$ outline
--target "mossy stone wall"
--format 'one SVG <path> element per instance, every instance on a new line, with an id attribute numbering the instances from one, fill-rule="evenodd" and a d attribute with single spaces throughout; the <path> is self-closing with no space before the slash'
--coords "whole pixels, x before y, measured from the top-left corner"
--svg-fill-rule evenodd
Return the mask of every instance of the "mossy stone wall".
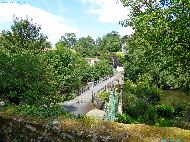
<path id="1" fill-rule="evenodd" d="M 128 138 L 129 134 L 125 132 L 119 131 L 119 134 L 114 135 L 116 136 L 111 135 L 114 134 L 111 132 L 118 133 L 110 129 L 110 130 L 100 130 L 103 132 L 109 131 L 109 133 L 105 133 L 100 134 L 97 125 L 97 131 L 95 128 L 93 131 L 89 129 L 83 124 L 78 121 L 76 121 L 76 125 L 81 125 L 79 129 L 75 127 L 76 126 L 71 126 L 73 123 L 69 126 L 69 124 L 63 125 L 63 123 L 62 123 L 57 120 L 49 122 L 47 121 L 43 121 L 27 120 L 22 118 L 16 117 L 10 116 L 12 117 L 7 117 L 0 115 L 0 142 L 88 142 L 95 141 L 93 142 L 99 141 L 97 142 L 102 141 L 117 142 L 122 141 L 123 137 Z"/>

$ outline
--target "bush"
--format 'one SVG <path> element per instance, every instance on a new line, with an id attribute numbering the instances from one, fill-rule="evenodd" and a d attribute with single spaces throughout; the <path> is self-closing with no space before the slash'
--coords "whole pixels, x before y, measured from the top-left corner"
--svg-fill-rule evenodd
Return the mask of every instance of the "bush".
<path id="1" fill-rule="evenodd" d="M 154 87 L 142 86 L 138 85 L 137 88 L 136 93 L 139 98 L 143 98 L 148 101 L 147 102 L 147 103 L 152 104 L 157 104 L 160 100 L 160 95 L 158 89 Z"/>
<path id="2" fill-rule="evenodd" d="M 43 105 L 41 106 L 35 105 L 22 104 L 15 106 L 16 105 L 9 106 L 13 111 L 13 113 L 19 114 L 23 116 L 33 116 L 41 118 L 56 118 L 62 115 L 64 115 L 66 117 L 71 117 L 71 114 L 65 111 L 63 107 L 57 104 L 53 104 L 49 106 L 47 105 Z"/>
<path id="3" fill-rule="evenodd" d="M 186 105 L 184 104 L 177 104 L 173 106 L 174 108 L 174 113 L 173 114 L 178 117 L 184 116 L 185 111 L 186 109 Z"/>
<path id="4" fill-rule="evenodd" d="M 174 116 L 174 111 L 173 107 L 169 105 L 162 104 L 157 106 L 156 105 L 156 110 L 158 115 L 162 117 L 171 118 Z"/>
<path id="5" fill-rule="evenodd" d="M 130 97 L 129 95 L 127 102 L 125 102 L 126 104 L 124 110 L 124 112 L 130 115 L 131 117 L 136 118 L 137 118 L 145 114 L 146 110 L 148 107 L 148 105 L 144 99 L 138 98 L 134 96 L 136 95 L 131 95 Z"/>
<path id="6" fill-rule="evenodd" d="M 154 105 L 158 103 L 160 100 L 160 93 L 161 93 L 158 88 L 155 87 L 151 85 L 153 78 L 148 74 L 144 74 L 146 75 L 140 76 L 139 77 L 137 84 L 136 91 L 136 95 L 140 98 L 144 98 L 148 101 L 147 103 L 151 104 L 155 104 Z"/>
<path id="7" fill-rule="evenodd" d="M 163 127 L 173 127 L 173 120 L 171 119 L 165 118 L 162 118 L 158 119 L 158 120 L 156 124 L 156 126 Z"/>
<path id="8" fill-rule="evenodd" d="M 124 114 L 118 116 L 118 122 L 121 123 L 130 124 L 136 121 L 134 120 L 136 119 L 134 119 L 127 114 L 124 113 Z"/>
<path id="9" fill-rule="evenodd" d="M 110 93 L 103 91 L 105 92 L 101 92 L 98 96 L 102 101 L 108 102 L 109 100 Z"/>
<path id="10" fill-rule="evenodd" d="M 124 109 L 123 108 L 124 112 L 137 121 L 138 123 L 155 124 L 158 118 L 157 110 L 155 107 L 155 106 L 160 100 L 160 93 L 161 93 L 159 89 L 155 87 L 150 85 L 152 81 L 152 77 L 151 76 L 147 74 L 148 75 L 140 76 L 138 77 L 138 81 L 135 83 L 129 80 L 126 81 L 126 84 L 124 90 L 124 97 L 123 101 L 124 101 L 123 105 Z"/>
<path id="11" fill-rule="evenodd" d="M 138 84 L 135 84 L 129 80 L 126 81 L 126 84 L 124 90 L 124 104 L 123 102 L 124 111 L 131 116 L 137 118 L 141 116 L 145 115 L 146 112 L 149 107 L 153 107 L 151 106 L 157 104 L 160 99 L 160 91 L 156 88 L 149 85 L 149 79 L 144 79 L 142 80 L 138 80 L 140 81 L 136 83 Z M 147 117 L 146 115 L 145 117 Z"/>
<path id="12" fill-rule="evenodd" d="M 143 122 L 147 124 L 155 124 L 158 118 L 158 115 L 156 110 L 154 106 L 150 107 L 149 107 L 143 116 Z"/>
<path id="13" fill-rule="evenodd" d="M 176 128 L 177 127 L 184 129 L 189 129 L 190 131 L 190 122 L 184 117 L 175 117 L 174 122 L 173 120 L 173 124 Z"/>

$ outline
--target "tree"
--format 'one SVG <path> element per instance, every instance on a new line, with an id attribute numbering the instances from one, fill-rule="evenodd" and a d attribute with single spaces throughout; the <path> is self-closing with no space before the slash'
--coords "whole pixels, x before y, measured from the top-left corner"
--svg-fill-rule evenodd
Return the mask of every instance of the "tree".
<path id="1" fill-rule="evenodd" d="M 126 64 L 126 73 L 129 78 L 136 80 L 138 76 L 148 72 L 152 75 L 154 79 L 153 83 L 164 88 L 170 87 L 183 89 L 188 90 L 190 89 L 190 63 L 189 65 L 190 54 L 189 50 L 190 44 L 190 37 L 188 33 L 190 32 L 190 26 L 189 17 L 190 7 L 188 6 L 190 2 L 185 0 L 179 1 L 171 1 L 167 0 L 155 1 L 142 1 L 126 0 L 122 1 L 125 6 L 130 6 L 132 10 L 130 16 L 130 20 L 125 20 L 126 24 L 132 26 L 136 31 L 128 41 L 129 45 L 129 52 L 128 54 L 129 60 Z"/>
<path id="2" fill-rule="evenodd" d="M 110 65 L 108 60 L 101 60 L 100 62 L 96 63 L 94 67 L 95 67 L 94 71 L 96 75 L 95 76 L 96 80 L 98 78 L 100 78 L 114 74 L 113 73 L 113 69 L 111 65 Z"/>
<path id="3" fill-rule="evenodd" d="M 59 41 L 56 45 L 57 47 L 59 43 L 60 44 L 68 48 L 74 48 L 75 44 L 76 46 L 77 40 L 75 33 L 65 33 L 65 35 L 61 37 L 61 38 Z"/>
<path id="4" fill-rule="evenodd" d="M 119 41 L 121 41 L 120 36 L 118 33 L 119 32 L 112 31 L 112 32 L 107 34 L 104 36 L 103 37 L 100 45 L 102 50 L 112 52 L 116 52 L 120 51 L 120 46 L 121 42 Z"/>
<path id="5" fill-rule="evenodd" d="M 0 94 L 1 94 L 0 98 L 6 102 L 17 104 L 25 103 L 30 104 L 48 104 L 53 103 L 56 97 L 56 83 L 54 77 L 54 73 L 51 67 L 46 62 L 42 57 L 41 54 L 36 54 L 43 50 L 45 45 L 47 42 L 45 37 L 40 33 L 40 29 L 37 25 L 32 23 L 26 19 L 19 19 L 14 19 L 14 23 L 11 28 L 11 31 L 5 31 L 1 34 L 0 53 Z"/>
<path id="6" fill-rule="evenodd" d="M 90 36 L 86 36 L 88 37 L 83 37 L 79 38 L 79 39 L 76 45 L 76 48 L 75 48 L 77 52 L 78 52 L 84 57 L 91 57 L 96 55 L 96 47 L 94 39 Z"/>
<path id="7" fill-rule="evenodd" d="M 84 78 L 85 71 L 87 66 L 87 62 L 74 51 L 68 48 L 64 47 L 62 46 L 64 45 L 59 45 L 57 49 L 57 50 L 52 51 L 48 51 L 46 54 L 46 58 L 48 59 L 48 64 L 50 64 L 53 68 L 58 80 L 59 88 L 59 90 L 58 88 L 60 94 L 69 93 L 73 91 L 76 91 L 80 87 L 82 83 L 81 83 Z"/>
<path id="8" fill-rule="evenodd" d="M 3 31 L 1 34 L 1 41 L 0 45 L 9 50 L 11 50 L 11 52 L 16 52 L 22 50 L 29 51 L 33 50 L 33 51 L 37 52 L 41 51 L 46 48 L 50 48 L 51 46 L 49 42 L 47 40 L 47 36 L 46 36 L 42 33 L 40 33 L 41 27 L 27 18 L 25 19 L 14 17 L 13 24 L 11 27 L 11 31 Z"/>

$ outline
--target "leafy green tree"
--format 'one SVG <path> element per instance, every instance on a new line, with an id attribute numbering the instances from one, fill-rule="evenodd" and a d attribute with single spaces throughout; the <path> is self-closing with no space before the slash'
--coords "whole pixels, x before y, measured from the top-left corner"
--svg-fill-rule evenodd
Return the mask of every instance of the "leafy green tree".
<path id="1" fill-rule="evenodd" d="M 10 31 L 6 31 L 4 30 L 1 34 L 1 41 L 0 45 L 9 50 L 11 50 L 11 52 L 16 52 L 22 50 L 29 51 L 33 50 L 33 51 L 37 52 L 41 51 L 46 48 L 50 48 L 51 46 L 49 42 L 47 40 L 47 36 L 40 32 L 41 28 L 40 26 L 32 22 L 32 20 L 27 19 L 29 18 L 24 19 L 16 17 L 14 17 L 13 24 Z"/>
<path id="2" fill-rule="evenodd" d="M 87 75 L 88 77 L 88 81 L 95 80 L 99 80 L 100 78 L 108 76 L 113 74 L 113 69 L 111 65 L 110 65 L 108 60 L 103 59 L 101 60 L 95 64 L 91 66 L 88 68 L 89 74 Z"/>
<path id="3" fill-rule="evenodd" d="M 128 47 L 129 52 L 128 54 L 129 60 L 126 64 L 126 75 L 131 79 L 136 80 L 138 76 L 148 72 L 152 75 L 154 79 L 153 83 L 164 88 L 172 87 L 175 88 L 180 88 L 186 90 L 190 90 L 190 63 L 189 65 L 190 54 L 189 50 L 190 44 L 190 37 L 188 33 L 190 32 L 189 23 L 189 16 L 190 8 L 189 6 L 190 2 L 186 0 L 178 1 L 161 0 L 159 1 L 146 1 L 122 0 L 123 4 L 130 7 L 132 9 L 129 20 L 125 20 L 125 24 L 131 26 L 135 29 L 135 34 L 127 41 L 129 46 Z"/>
<path id="4" fill-rule="evenodd" d="M 75 52 L 75 51 L 65 47 L 62 46 L 64 45 L 59 45 L 57 49 L 58 50 L 49 51 L 46 53 L 46 57 L 48 60 L 48 64 L 52 65 L 54 69 L 54 71 L 57 77 L 59 86 L 59 93 L 63 94 L 65 93 L 69 93 L 78 89 L 81 85 L 81 81 L 84 80 L 85 71 L 87 67 L 87 62 Z"/>
<path id="5" fill-rule="evenodd" d="M 105 51 L 114 52 L 120 51 L 120 47 L 121 41 L 120 34 L 119 36 L 118 32 L 112 31 L 112 32 L 107 34 L 104 36 L 103 36 L 100 46 L 101 46 L 101 50 Z"/>
<path id="6" fill-rule="evenodd" d="M 96 55 L 96 45 L 94 39 L 90 36 L 86 36 L 88 37 L 83 37 L 79 38 L 78 42 L 77 43 L 76 48 L 75 48 L 78 53 L 79 53 L 84 57 L 91 57 Z"/>
<path id="7" fill-rule="evenodd" d="M 70 48 L 74 48 L 75 44 L 76 46 L 77 40 L 75 33 L 65 33 L 65 35 L 61 37 L 61 38 L 57 44 L 56 46 L 58 46 L 58 44 L 60 44 L 66 47 Z"/>
<path id="8" fill-rule="evenodd" d="M 0 52 L 0 94 L 1 94 L 0 98 L 6 102 L 17 104 L 25 103 L 30 104 L 47 104 L 54 103 L 54 101 L 57 101 L 56 97 L 56 83 L 54 77 L 54 73 L 52 69 L 42 57 L 41 54 L 35 54 L 42 50 L 47 42 L 45 37 L 40 33 L 40 29 L 37 25 L 32 23 L 26 19 L 19 19 L 14 19 L 14 23 L 11 28 L 11 31 L 3 31 L 1 35 Z"/>
<path id="9" fill-rule="evenodd" d="M 13 55 L 9 52 L 0 50 L 1 55 L 1 59 L 0 66 L 1 66 L 0 73 L 1 71 L 0 77 L 1 81 L 0 82 L 0 87 L 1 99 L 5 100 L 7 102 L 18 104 L 23 103 L 34 104 L 46 104 L 49 100 L 45 97 L 51 98 L 51 95 L 55 96 L 56 91 L 54 87 L 53 76 L 54 72 L 53 74 L 51 67 L 48 67 L 48 65 L 44 63 L 40 56 L 37 56 L 29 53 L 17 54 Z"/>
<path id="10" fill-rule="evenodd" d="M 110 65 L 108 60 L 101 60 L 101 61 L 95 64 L 95 70 L 94 70 L 96 74 L 97 72 L 97 76 L 95 76 L 95 78 L 99 78 L 104 77 L 110 75 L 114 74 L 113 73 L 113 69 L 111 65 Z"/>

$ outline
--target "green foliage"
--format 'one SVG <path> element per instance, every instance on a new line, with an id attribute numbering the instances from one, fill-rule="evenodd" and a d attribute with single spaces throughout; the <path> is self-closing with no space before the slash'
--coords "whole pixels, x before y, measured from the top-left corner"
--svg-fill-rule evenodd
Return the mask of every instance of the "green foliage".
<path id="1" fill-rule="evenodd" d="M 19 114 L 23 116 L 33 116 L 45 119 L 48 118 L 58 118 L 59 116 L 70 117 L 71 117 L 71 113 L 70 115 L 69 113 L 65 111 L 63 107 L 59 105 L 50 104 L 49 106 L 45 105 L 45 104 L 41 106 L 37 105 L 19 104 L 21 105 L 15 106 L 10 106 L 10 107 L 13 111 L 13 113 Z"/>
<path id="2" fill-rule="evenodd" d="M 149 85 L 152 79 L 147 76 L 143 76 L 145 77 L 140 77 L 140 78 L 136 84 L 132 82 L 129 80 L 127 80 L 124 88 L 123 109 L 124 113 L 123 115 L 119 117 L 119 122 L 126 123 L 145 123 L 150 125 L 154 125 L 162 127 L 165 127 L 174 126 L 183 128 L 188 129 L 190 128 L 189 117 L 189 109 L 188 104 L 183 104 L 179 102 L 177 103 L 179 104 L 171 103 L 173 102 L 167 104 L 165 101 L 159 99 L 167 99 L 165 98 L 160 98 L 160 91 L 154 87 L 152 87 Z M 160 102 L 165 102 L 164 104 Z"/>
<path id="3" fill-rule="evenodd" d="M 141 99 L 143 98 L 137 98 L 135 95 L 131 95 L 127 97 L 127 100 L 125 100 L 125 107 L 124 111 L 131 116 L 137 118 L 143 115 L 148 107 L 148 105 L 145 100 Z"/>
<path id="4" fill-rule="evenodd" d="M 55 51 L 50 51 L 45 54 L 45 58 L 47 58 L 49 64 L 53 67 L 56 77 L 58 81 L 59 87 L 59 93 L 63 94 L 66 93 L 77 90 L 80 86 L 81 84 L 81 80 L 85 78 L 85 73 L 88 68 L 87 63 L 84 59 L 80 57 L 77 53 L 61 45 L 59 45 Z"/>
<path id="5" fill-rule="evenodd" d="M 78 42 L 76 44 L 75 48 L 76 52 L 80 53 L 83 57 L 93 57 L 97 55 L 97 50 L 96 45 L 94 39 L 90 36 L 86 36 L 88 37 L 83 37 L 79 38 Z"/>
<path id="6" fill-rule="evenodd" d="M 131 11 L 129 17 L 131 18 L 119 23 L 123 26 L 131 26 L 136 32 L 125 40 L 128 52 L 127 56 L 127 60 L 125 64 L 125 77 L 133 82 L 128 82 L 127 82 L 125 98 L 133 97 L 132 101 L 136 100 L 139 98 L 143 99 L 148 104 L 145 114 L 142 119 L 147 123 L 148 122 L 148 118 L 154 120 L 153 122 L 160 126 L 173 126 L 173 125 L 184 128 L 189 128 L 188 109 L 187 104 L 188 100 L 188 96 L 183 94 L 174 95 L 174 91 L 168 95 L 162 95 L 161 102 L 160 101 L 160 96 L 158 95 L 153 96 L 152 94 L 158 94 L 154 86 L 164 89 L 178 89 L 189 92 L 190 88 L 190 66 L 189 62 L 190 58 L 190 38 L 189 34 L 190 30 L 189 14 L 190 10 L 189 6 L 190 2 L 186 0 L 178 1 L 162 0 L 158 1 L 154 0 L 155 1 L 129 0 L 122 0 L 123 5 L 130 7 Z M 150 86 L 146 84 L 152 84 Z M 152 114 L 147 117 L 148 114 Z"/>
<path id="7" fill-rule="evenodd" d="M 121 45 L 120 40 L 121 42 L 120 35 L 117 33 L 119 32 L 112 31 L 112 32 L 105 35 L 105 37 L 104 35 L 100 44 L 101 50 L 106 51 L 112 52 L 116 52 L 120 51 L 120 43 Z"/>
<path id="8" fill-rule="evenodd" d="M 126 54 L 122 52 L 116 52 L 116 56 L 117 56 L 120 62 L 120 63 L 124 64 L 126 60 L 126 58 L 125 60 Z"/>
<path id="9" fill-rule="evenodd" d="M 161 118 L 157 120 L 156 126 L 163 127 L 172 127 L 173 125 L 173 120 L 171 119 L 165 118 Z"/>
<path id="10" fill-rule="evenodd" d="M 185 115 L 185 111 L 187 108 L 187 106 L 183 104 L 179 104 L 181 103 L 177 104 L 173 106 L 174 108 L 174 113 L 173 114 L 178 117 L 181 117 Z"/>
<path id="11" fill-rule="evenodd" d="M 190 38 L 189 34 L 190 30 L 189 25 L 189 16 L 190 8 L 189 6 L 190 2 L 186 0 L 182 1 L 172 1 L 168 0 L 164 1 L 150 1 L 144 2 L 140 0 L 139 1 L 133 0 L 122 0 L 123 4 L 131 8 L 130 19 L 124 21 L 124 26 L 132 26 L 135 31 L 133 35 L 126 40 L 128 51 L 128 60 L 125 65 L 126 73 L 127 78 L 133 81 L 137 81 L 139 75 L 142 75 L 146 73 L 150 73 L 153 78 L 153 83 L 159 87 L 166 88 L 179 88 L 184 90 L 189 91 L 190 87 L 190 82 L 189 78 L 190 72 L 190 66 L 189 62 L 190 58 L 190 54 L 189 50 L 190 44 Z"/>
<path id="12" fill-rule="evenodd" d="M 77 39 L 75 33 L 65 33 L 65 36 L 62 36 L 58 43 L 56 43 L 56 47 L 61 46 L 67 47 L 68 48 L 72 48 L 76 45 L 77 41 Z"/>
<path id="13" fill-rule="evenodd" d="M 126 124 L 135 123 L 135 119 L 131 117 L 127 114 L 121 114 L 123 115 L 119 115 L 118 118 L 118 122 L 123 123 L 128 123 Z"/>
<path id="14" fill-rule="evenodd" d="M 30 51 L 38 52 L 43 50 L 45 48 L 50 48 L 51 46 L 49 42 L 47 42 L 47 38 L 44 34 L 39 31 L 41 31 L 41 27 L 33 22 L 27 18 L 24 19 L 20 18 L 14 17 L 13 24 L 11 27 L 11 31 L 3 31 L 1 34 L 0 41 L 0 46 L 2 46 L 6 49 L 13 53 L 17 52 Z"/>
<path id="15" fill-rule="evenodd" d="M 135 84 L 132 82 L 128 80 L 127 82 L 126 80 L 125 93 L 126 93 L 125 96 L 126 98 L 132 96 L 136 97 L 135 98 L 144 100 L 145 103 L 150 104 L 157 104 L 160 100 L 160 91 L 156 88 L 152 86 L 149 85 L 149 79 L 144 79 L 141 81 L 139 80 L 137 84 Z"/>
<path id="16" fill-rule="evenodd" d="M 160 91 L 156 88 L 152 86 L 150 86 L 151 78 L 148 77 L 150 76 L 139 77 L 137 84 L 136 84 L 129 80 L 126 81 L 124 89 L 123 108 L 124 113 L 130 116 L 131 118 L 136 120 L 136 122 L 140 123 L 155 124 L 158 118 L 158 115 L 155 107 L 153 106 L 156 105 L 160 100 Z"/>
<path id="17" fill-rule="evenodd" d="M 121 38 L 118 32 L 112 31 L 112 32 L 107 34 L 101 38 L 99 36 L 95 41 L 91 36 L 83 37 L 82 37 L 77 40 L 75 36 L 72 35 L 74 34 L 68 34 L 62 37 L 58 43 L 58 44 L 56 45 L 61 44 L 67 47 L 71 47 L 76 50 L 76 52 L 81 54 L 84 57 L 96 57 L 105 59 L 106 54 L 109 54 L 109 52 L 116 52 L 120 51 L 121 42 Z M 70 44 L 74 42 L 74 44 Z"/>
<path id="18" fill-rule="evenodd" d="M 40 32 L 40 28 L 26 19 L 22 19 L 20 20 L 16 18 L 14 21 L 14 25 L 12 26 L 11 31 L 7 31 L 2 33 L 2 41 L 0 45 L 0 94 L 1 94 L 0 98 L 6 102 L 11 103 L 17 104 L 23 103 L 36 104 L 40 104 L 53 103 L 57 101 L 56 90 L 56 83 L 54 79 L 54 73 L 51 67 L 45 61 L 40 54 L 36 54 L 41 52 L 44 47 L 45 39 Z"/>
<path id="19" fill-rule="evenodd" d="M 162 104 L 163 105 L 160 105 L 156 106 L 156 110 L 159 116 L 160 115 L 162 117 L 168 118 L 172 118 L 173 116 L 174 110 L 171 106 Z"/>
<path id="20" fill-rule="evenodd" d="M 90 81 L 95 80 L 93 81 L 99 80 L 99 79 L 113 74 L 113 69 L 111 65 L 110 65 L 108 60 L 103 59 L 101 60 L 95 64 L 90 66 L 87 66 L 87 67 L 84 73 L 83 80 Z"/>
<path id="21" fill-rule="evenodd" d="M 106 92 L 102 92 L 97 96 L 103 101 L 108 102 L 109 100 L 110 93 Z"/>
<path id="22" fill-rule="evenodd" d="M 177 140 L 165 138 L 164 139 L 163 138 L 161 142 L 182 142 L 182 140 L 180 139 L 175 139 Z"/>
<path id="23" fill-rule="evenodd" d="M 94 79 L 96 79 L 100 78 L 110 75 L 114 74 L 113 73 L 113 69 L 111 65 L 110 65 L 108 60 L 100 60 L 102 61 L 98 62 L 94 65 L 94 69 L 92 73 L 93 73 L 94 77 Z"/>
<path id="24" fill-rule="evenodd" d="M 183 116 L 181 117 L 175 117 L 174 121 L 173 122 L 173 126 L 178 127 L 185 129 L 188 129 L 189 131 L 190 127 L 190 123 L 187 119 L 187 118 Z"/>

